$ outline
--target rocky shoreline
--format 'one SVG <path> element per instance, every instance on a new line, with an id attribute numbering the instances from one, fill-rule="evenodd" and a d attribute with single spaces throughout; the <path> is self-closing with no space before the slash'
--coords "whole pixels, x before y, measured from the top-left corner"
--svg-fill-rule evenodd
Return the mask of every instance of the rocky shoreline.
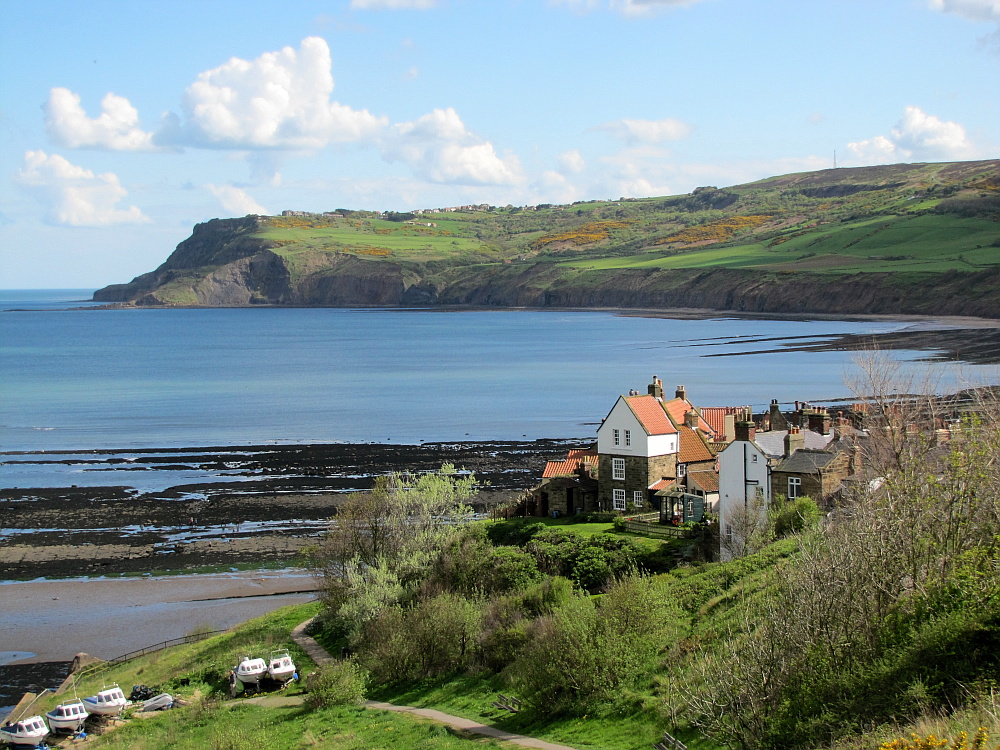
<path id="1" fill-rule="evenodd" d="M 93 463 L 113 479 L 116 470 L 134 471 L 136 460 L 144 461 L 146 472 L 175 471 L 180 467 L 223 468 L 216 480 L 141 492 L 126 484 L 95 487 L 0 488 L 0 580 L 14 580 L 195 570 L 207 566 L 267 565 L 295 561 L 301 549 L 321 533 L 347 493 L 370 488 L 374 477 L 394 471 L 433 471 L 446 462 L 473 473 L 484 483 L 479 510 L 512 497 L 537 483 L 546 460 L 563 457 L 567 448 L 586 445 L 586 440 L 539 440 L 409 445 L 341 444 L 218 447 L 128 451 L 129 457 L 149 453 L 147 457 L 125 461 L 116 450 L 72 451 L 72 459 L 56 453 L 9 453 L 0 455 L 0 461 Z"/>

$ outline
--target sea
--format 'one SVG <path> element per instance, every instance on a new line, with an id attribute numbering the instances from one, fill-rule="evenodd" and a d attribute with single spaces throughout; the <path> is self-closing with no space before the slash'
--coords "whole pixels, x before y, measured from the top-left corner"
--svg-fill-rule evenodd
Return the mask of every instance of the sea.
<path id="1" fill-rule="evenodd" d="M 642 317 L 609 311 L 274 308 L 202 309 L 92 309 L 91 290 L 0 290 L 0 452 L 260 445 L 302 443 L 405 443 L 589 437 L 620 395 L 645 388 L 655 374 L 668 390 L 684 384 L 690 399 L 699 406 L 748 405 L 760 411 L 773 399 L 787 405 L 797 400 L 821 403 L 850 398 L 858 372 L 856 351 L 809 351 L 810 346 L 838 341 L 844 335 L 868 336 L 942 323 L 908 320 L 751 319 L 720 314 L 697 318 Z M 996 367 L 921 362 L 928 352 L 892 352 L 903 368 L 928 370 L 940 390 L 998 381 Z M 24 486 L 0 468 L 0 486 Z"/>

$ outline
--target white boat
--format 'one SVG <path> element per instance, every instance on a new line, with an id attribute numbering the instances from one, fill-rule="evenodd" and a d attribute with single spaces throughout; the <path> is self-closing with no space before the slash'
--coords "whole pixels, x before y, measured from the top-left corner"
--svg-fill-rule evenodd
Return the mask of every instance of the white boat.
<path id="1" fill-rule="evenodd" d="M 53 732 L 63 731 L 76 732 L 82 728 L 88 714 L 82 700 L 73 700 L 75 701 L 60 704 L 44 715 Z"/>
<path id="2" fill-rule="evenodd" d="M 268 676 L 273 680 L 282 682 L 286 682 L 292 679 L 296 673 L 296 668 L 292 659 L 287 650 L 281 650 L 279 651 L 272 651 L 270 657 L 268 665 Z"/>
<path id="3" fill-rule="evenodd" d="M 246 685 L 259 685 L 260 680 L 267 675 L 267 665 L 263 658 L 251 658 L 249 655 L 244 657 L 234 671 L 237 679 L 242 683 Z"/>
<path id="4" fill-rule="evenodd" d="M 117 716 L 129 702 L 120 687 L 116 685 L 98 692 L 95 696 L 84 697 L 83 702 L 88 713 L 104 716 Z"/>
<path id="5" fill-rule="evenodd" d="M 171 695 L 167 693 L 161 693 L 143 702 L 142 709 L 144 712 L 168 709 L 173 706 L 174 701 Z"/>
<path id="6" fill-rule="evenodd" d="M 14 722 L 9 722 L 0 728 L 0 739 L 11 745 L 19 747 L 36 747 L 42 744 L 50 732 L 48 727 L 41 716 L 36 715 Z"/>

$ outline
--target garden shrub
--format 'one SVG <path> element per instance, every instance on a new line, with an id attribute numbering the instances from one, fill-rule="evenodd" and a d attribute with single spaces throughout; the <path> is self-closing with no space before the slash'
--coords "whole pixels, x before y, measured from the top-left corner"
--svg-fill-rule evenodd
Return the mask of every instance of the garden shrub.
<path id="1" fill-rule="evenodd" d="M 340 705 L 360 705 L 365 699 L 368 677 L 367 673 L 352 659 L 323 664 L 315 674 L 309 676 L 306 682 L 307 694 L 305 698 L 305 706 L 312 710 Z"/>

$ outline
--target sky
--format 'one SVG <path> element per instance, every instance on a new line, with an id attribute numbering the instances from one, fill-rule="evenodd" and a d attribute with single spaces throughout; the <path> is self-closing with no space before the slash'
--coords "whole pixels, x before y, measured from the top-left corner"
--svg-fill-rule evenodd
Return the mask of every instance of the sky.
<path id="1" fill-rule="evenodd" d="M 281 0 L 156 0 L 0 0 L 0 288 L 93 288 L 129 280 L 160 265 L 196 223 L 214 218 L 343 208 L 400 211 L 478 203 L 523 205 L 682 194 L 704 185 L 727 186 L 777 175 L 832 167 L 1000 158 L 1000 0 Z"/>

